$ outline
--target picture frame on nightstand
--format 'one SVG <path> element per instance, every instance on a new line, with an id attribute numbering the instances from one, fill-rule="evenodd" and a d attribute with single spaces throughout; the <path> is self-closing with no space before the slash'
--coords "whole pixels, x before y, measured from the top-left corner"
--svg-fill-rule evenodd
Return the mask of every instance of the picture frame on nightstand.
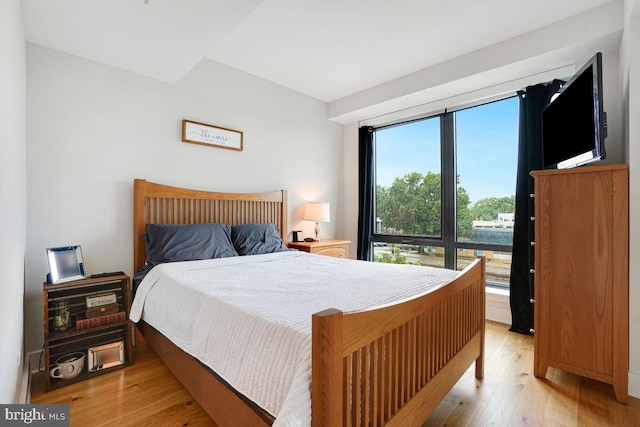
<path id="1" fill-rule="evenodd" d="M 49 273 L 47 277 L 47 282 L 51 284 L 59 284 L 86 278 L 83 261 L 81 247 L 80 245 L 71 245 L 73 246 L 55 247 L 46 249 L 49 268 Z"/>

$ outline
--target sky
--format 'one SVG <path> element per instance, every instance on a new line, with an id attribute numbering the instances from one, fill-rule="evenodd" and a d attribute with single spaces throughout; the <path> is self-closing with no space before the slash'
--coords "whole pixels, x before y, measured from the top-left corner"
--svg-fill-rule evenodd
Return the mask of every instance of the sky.
<path id="1" fill-rule="evenodd" d="M 518 97 L 511 98 L 456 112 L 457 166 L 461 186 L 467 190 L 472 203 L 487 197 L 503 197 L 515 194 L 517 159 L 518 129 Z M 439 118 L 432 118 L 379 130 L 376 132 L 377 180 L 378 185 L 390 186 L 395 177 L 401 177 L 413 171 L 423 174 L 440 172 L 440 131 Z"/>

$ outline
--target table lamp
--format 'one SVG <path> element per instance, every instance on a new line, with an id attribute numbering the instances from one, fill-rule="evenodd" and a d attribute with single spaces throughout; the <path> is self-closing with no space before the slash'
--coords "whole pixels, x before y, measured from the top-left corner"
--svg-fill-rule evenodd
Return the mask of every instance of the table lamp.
<path id="1" fill-rule="evenodd" d="M 310 202 L 305 205 L 305 211 L 303 219 L 317 222 L 316 223 L 315 228 L 315 239 L 319 242 L 319 222 L 330 222 L 330 204 L 326 202 Z"/>

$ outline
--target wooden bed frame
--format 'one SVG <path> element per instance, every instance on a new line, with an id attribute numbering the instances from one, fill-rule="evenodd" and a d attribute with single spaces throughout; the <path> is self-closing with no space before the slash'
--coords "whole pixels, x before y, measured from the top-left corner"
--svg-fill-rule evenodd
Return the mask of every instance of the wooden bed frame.
<path id="1" fill-rule="evenodd" d="M 483 378 L 485 302 L 485 268 L 483 258 L 478 258 L 452 283 L 424 296 L 370 311 L 350 313 L 329 309 L 312 316 L 312 426 L 420 426 L 469 367 L 475 362 L 475 377 Z M 143 268 L 146 258 L 144 240 L 146 223 L 181 224 L 212 222 L 222 222 L 230 224 L 272 222 L 278 226 L 285 241 L 287 236 L 287 191 L 245 194 L 199 191 L 167 186 L 136 179 L 134 183 L 134 271 Z M 270 426 L 273 419 L 227 385 L 197 360 L 174 345 L 154 328 L 143 324 L 142 331 L 145 338 L 194 398 L 220 427 L 235 426 Z"/>

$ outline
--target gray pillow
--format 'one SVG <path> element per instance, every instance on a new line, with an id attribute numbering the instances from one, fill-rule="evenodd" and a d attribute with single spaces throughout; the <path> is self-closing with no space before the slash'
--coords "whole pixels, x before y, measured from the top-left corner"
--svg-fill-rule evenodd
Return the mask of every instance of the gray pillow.
<path id="1" fill-rule="evenodd" d="M 186 261 L 230 257 L 238 255 L 234 248 L 230 238 L 231 230 L 230 225 L 219 223 L 173 225 L 159 224 L 147 224 L 145 239 L 148 264 L 155 265 L 166 262 Z"/>
<path id="2" fill-rule="evenodd" d="M 250 224 L 244 224 L 232 226 L 231 237 L 234 247 L 239 255 L 254 255 L 285 251 L 289 250 L 280 237 L 278 229 L 274 223 L 263 224 L 254 223 Z"/>

